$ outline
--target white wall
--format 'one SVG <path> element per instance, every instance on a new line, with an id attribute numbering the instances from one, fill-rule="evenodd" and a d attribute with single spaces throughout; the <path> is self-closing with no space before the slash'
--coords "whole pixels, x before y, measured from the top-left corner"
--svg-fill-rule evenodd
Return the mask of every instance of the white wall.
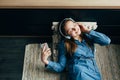
<path id="1" fill-rule="evenodd" d="M 82 8 L 95 8 L 100 9 L 98 8 L 102 9 L 100 8 L 105 9 L 105 8 L 108 9 L 112 9 L 110 8 L 115 9 L 120 9 L 120 1 L 118 0 L 0 0 L 0 8 L 65 8 L 69 9 L 73 8 L 73 9 L 77 8 L 81 9 Z"/>

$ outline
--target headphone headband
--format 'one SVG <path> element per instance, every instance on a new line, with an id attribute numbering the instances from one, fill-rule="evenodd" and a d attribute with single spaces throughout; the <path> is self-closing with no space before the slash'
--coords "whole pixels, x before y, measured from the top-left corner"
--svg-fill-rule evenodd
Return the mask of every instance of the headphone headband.
<path id="1" fill-rule="evenodd" d="M 60 34 L 64 37 L 68 39 L 72 38 L 70 36 L 66 36 L 65 33 L 64 35 L 61 29 L 62 25 L 64 21 L 69 20 L 75 22 L 72 18 L 66 18 L 64 19 L 60 22 L 59 29 Z"/>

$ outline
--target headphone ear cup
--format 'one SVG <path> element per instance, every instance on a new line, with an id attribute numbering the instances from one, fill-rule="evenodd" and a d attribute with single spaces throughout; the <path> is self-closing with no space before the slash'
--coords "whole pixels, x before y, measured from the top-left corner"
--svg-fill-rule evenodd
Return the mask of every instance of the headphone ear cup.
<path id="1" fill-rule="evenodd" d="M 71 37 L 69 36 L 64 36 L 66 37 L 64 38 L 71 39 Z"/>

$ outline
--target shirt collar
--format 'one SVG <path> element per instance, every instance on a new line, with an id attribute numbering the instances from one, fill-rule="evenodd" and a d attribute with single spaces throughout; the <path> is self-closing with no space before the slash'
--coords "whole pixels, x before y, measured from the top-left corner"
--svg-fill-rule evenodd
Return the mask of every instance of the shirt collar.
<path id="1" fill-rule="evenodd" d="M 79 40 L 75 40 L 75 43 L 81 43 L 85 42 L 84 38 L 81 42 Z"/>

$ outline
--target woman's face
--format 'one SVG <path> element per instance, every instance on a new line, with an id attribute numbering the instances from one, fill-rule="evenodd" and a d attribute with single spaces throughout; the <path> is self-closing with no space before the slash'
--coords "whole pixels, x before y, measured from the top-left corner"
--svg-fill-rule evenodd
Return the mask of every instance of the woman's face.
<path id="1" fill-rule="evenodd" d="M 76 23 L 71 21 L 67 21 L 64 27 L 66 34 L 74 38 L 77 38 L 81 33 L 81 31 L 79 25 Z"/>

